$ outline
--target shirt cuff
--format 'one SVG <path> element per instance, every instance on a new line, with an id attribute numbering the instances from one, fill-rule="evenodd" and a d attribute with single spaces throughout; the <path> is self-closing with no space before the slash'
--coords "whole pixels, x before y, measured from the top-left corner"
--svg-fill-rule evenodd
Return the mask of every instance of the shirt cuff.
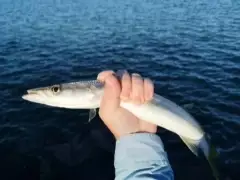
<path id="1" fill-rule="evenodd" d="M 124 163 L 127 167 L 129 165 L 145 163 L 152 163 L 156 162 L 158 165 L 163 167 L 166 166 L 170 166 L 168 161 L 167 154 L 164 150 L 164 146 L 159 136 L 155 134 L 149 133 L 134 133 L 136 134 L 132 134 L 126 135 L 120 138 L 116 143 L 115 158 L 114 163 L 115 167 L 122 166 Z"/>

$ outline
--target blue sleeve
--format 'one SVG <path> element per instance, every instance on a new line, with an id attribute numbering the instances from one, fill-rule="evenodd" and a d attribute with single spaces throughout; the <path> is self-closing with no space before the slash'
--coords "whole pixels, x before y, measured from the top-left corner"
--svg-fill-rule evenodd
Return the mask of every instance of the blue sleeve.
<path id="1" fill-rule="evenodd" d="M 168 160 L 167 154 L 164 150 L 163 144 L 159 136 L 155 134 L 147 133 L 138 133 L 134 134 L 130 134 L 122 137 L 116 142 L 115 157 L 114 161 L 115 171 L 115 180 L 173 180 L 174 178 L 173 172 Z"/>

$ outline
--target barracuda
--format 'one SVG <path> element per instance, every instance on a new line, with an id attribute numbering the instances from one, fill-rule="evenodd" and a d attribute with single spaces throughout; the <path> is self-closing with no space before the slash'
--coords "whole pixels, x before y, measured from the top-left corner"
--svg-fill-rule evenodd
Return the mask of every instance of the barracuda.
<path id="1" fill-rule="evenodd" d="M 153 98 L 150 102 L 139 105 L 122 101 L 120 104 L 121 107 L 126 109 L 142 120 L 155 124 L 172 132 L 177 134 L 194 154 L 198 156 L 199 154 L 199 150 L 201 150 L 207 159 L 213 171 L 213 174 L 217 180 L 219 175 L 213 161 L 217 154 L 215 149 L 210 145 L 204 132 L 199 123 L 187 112 L 182 108 L 173 102 L 159 95 L 155 94 Z M 100 107 L 100 103 L 103 96 L 104 86 L 102 82 L 95 80 L 91 81 L 84 81 L 69 83 L 59 84 L 41 88 L 31 89 L 27 91 L 27 94 L 22 96 L 23 99 L 36 103 L 42 104 L 50 106 L 57 107 L 73 109 L 90 109 L 89 117 L 89 121 L 95 117 L 96 113 L 96 109 Z"/>

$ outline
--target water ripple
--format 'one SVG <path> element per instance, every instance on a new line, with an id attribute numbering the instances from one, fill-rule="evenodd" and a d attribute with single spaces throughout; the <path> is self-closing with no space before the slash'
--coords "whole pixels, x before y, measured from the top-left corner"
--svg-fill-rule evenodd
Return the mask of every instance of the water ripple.
<path id="1" fill-rule="evenodd" d="M 115 1 L 85 0 L 80 2 L 72 0 L 66 2 L 46 0 L 38 1 L 14 1 L 2 0 L 0 8 L 0 69 L 0 102 L 0 114 L 2 118 L 0 121 L 1 147 L 13 148 L 15 152 L 30 152 L 37 157 L 45 157 L 46 162 L 51 158 L 45 156 L 45 147 L 51 149 L 59 144 L 72 142 L 71 138 L 82 133 L 84 137 L 88 136 L 88 129 L 84 124 L 88 114 L 83 111 L 75 111 L 52 108 L 35 104 L 31 104 L 21 99 L 22 94 L 29 88 L 48 85 L 60 82 L 75 81 L 86 78 L 94 78 L 102 69 L 127 69 L 131 72 L 138 72 L 154 80 L 156 92 L 172 100 L 186 108 L 201 123 L 220 153 L 221 162 L 229 177 L 234 177 L 236 167 L 240 165 L 239 154 L 240 80 L 240 33 L 240 5 L 238 1 L 232 1 L 228 0 L 216 1 L 199 0 L 195 1 L 160 1 L 152 0 Z M 178 166 L 178 161 L 182 163 L 182 157 L 186 157 L 188 152 L 176 138 L 168 135 L 167 131 L 161 131 L 161 136 L 169 150 L 169 157 L 176 157 L 172 162 L 178 178 L 185 178 L 186 174 L 182 175 L 182 164 Z M 190 164 L 186 165 L 187 170 L 194 171 L 194 160 L 189 157 Z M 208 173 L 199 173 L 199 179 L 209 179 Z M 189 173 L 189 179 L 195 179 L 195 173 Z M 80 152 L 91 156 L 83 148 Z M 94 148 L 87 143 L 87 150 Z M 80 158 L 82 163 L 88 161 Z M 97 129 L 102 126 L 96 124 Z M 109 165 L 113 162 L 108 160 Z"/>

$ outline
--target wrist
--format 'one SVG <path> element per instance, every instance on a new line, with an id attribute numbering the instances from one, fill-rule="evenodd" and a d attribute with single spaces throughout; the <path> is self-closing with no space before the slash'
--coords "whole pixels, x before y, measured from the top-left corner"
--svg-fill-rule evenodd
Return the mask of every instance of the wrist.
<path id="1" fill-rule="evenodd" d="M 140 136 L 144 135 L 151 136 L 156 136 L 156 133 L 155 132 L 143 131 L 134 131 L 136 132 L 131 132 L 119 135 L 114 135 L 117 141 L 126 137 Z"/>

